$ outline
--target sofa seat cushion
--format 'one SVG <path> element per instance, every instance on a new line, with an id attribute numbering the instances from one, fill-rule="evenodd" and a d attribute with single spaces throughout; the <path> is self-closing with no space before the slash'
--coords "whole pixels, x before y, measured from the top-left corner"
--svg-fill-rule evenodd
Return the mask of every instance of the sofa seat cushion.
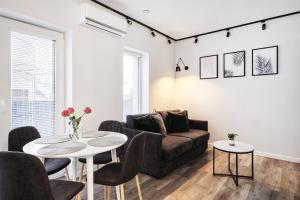
<path id="1" fill-rule="evenodd" d="M 207 131 L 196 129 L 188 129 L 190 130 L 186 132 L 174 133 L 168 135 L 173 136 L 174 136 L 186 138 L 192 139 L 193 143 L 193 147 L 199 146 L 199 145 L 204 143 L 202 142 L 206 142 L 209 138 L 209 133 Z"/>
<path id="2" fill-rule="evenodd" d="M 163 159 L 166 161 L 170 161 L 176 158 L 186 152 L 192 149 L 193 145 L 193 143 L 192 139 L 185 137 L 181 137 L 168 135 L 162 139 L 162 143 Z"/>

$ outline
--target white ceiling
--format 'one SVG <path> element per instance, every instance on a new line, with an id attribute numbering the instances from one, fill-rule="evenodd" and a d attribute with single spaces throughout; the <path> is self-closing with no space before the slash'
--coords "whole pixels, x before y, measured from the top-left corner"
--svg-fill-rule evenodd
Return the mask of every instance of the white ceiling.
<path id="1" fill-rule="evenodd" d="M 97 0 L 136 19 L 176 39 L 227 27 L 237 25 L 239 24 L 283 14 L 300 10 L 300 0 Z M 150 13 L 146 14 L 142 11 L 145 9 L 149 9 Z"/>

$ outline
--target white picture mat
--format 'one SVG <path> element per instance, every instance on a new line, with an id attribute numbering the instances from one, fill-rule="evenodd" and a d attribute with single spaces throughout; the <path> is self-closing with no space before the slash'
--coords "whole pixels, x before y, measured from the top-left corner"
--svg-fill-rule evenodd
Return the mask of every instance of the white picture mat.
<path id="1" fill-rule="evenodd" d="M 253 73 L 254 75 L 258 75 L 260 74 L 256 68 L 257 56 L 260 55 L 267 59 L 271 59 L 271 63 L 273 72 L 269 74 L 274 74 L 278 73 L 277 64 L 278 66 L 277 59 L 277 47 L 269 47 L 271 48 L 259 49 L 254 49 L 253 52 Z"/>
<path id="2" fill-rule="evenodd" d="M 210 56 L 208 57 L 204 57 L 200 58 L 200 69 L 201 71 L 200 78 L 216 78 L 217 76 L 217 56 Z"/>

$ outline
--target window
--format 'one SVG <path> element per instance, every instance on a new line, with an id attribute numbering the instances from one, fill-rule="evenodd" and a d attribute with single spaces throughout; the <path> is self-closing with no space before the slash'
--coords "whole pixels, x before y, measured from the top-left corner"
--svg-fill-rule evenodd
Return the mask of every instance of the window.
<path id="1" fill-rule="evenodd" d="M 37 128 L 42 136 L 49 135 L 53 135 L 55 132 L 55 110 L 56 106 L 55 95 L 56 53 L 56 41 L 46 38 L 39 37 L 18 32 L 12 31 L 11 34 L 11 109 L 11 118 L 12 128 L 31 125 Z"/>
<path id="2" fill-rule="evenodd" d="M 147 87 L 148 83 L 148 73 L 146 61 L 147 56 L 141 53 L 138 53 L 133 51 L 125 50 L 123 56 L 123 119 L 125 120 L 127 115 L 132 114 L 136 114 L 146 112 L 147 102 L 148 92 Z"/>

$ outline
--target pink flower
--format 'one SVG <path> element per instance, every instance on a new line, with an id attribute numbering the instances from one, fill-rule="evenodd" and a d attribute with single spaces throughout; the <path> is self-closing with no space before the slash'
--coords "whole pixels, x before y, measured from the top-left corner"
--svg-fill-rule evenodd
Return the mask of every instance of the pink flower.
<path id="1" fill-rule="evenodd" d="M 74 113 L 75 109 L 73 107 L 69 107 L 67 110 L 69 113 L 70 114 Z"/>
<path id="2" fill-rule="evenodd" d="M 91 108 L 90 107 L 86 107 L 84 110 L 84 113 L 88 114 L 92 112 Z"/>
<path id="3" fill-rule="evenodd" d="M 61 114 L 63 117 L 68 117 L 69 115 L 69 111 L 67 110 L 63 110 Z"/>

